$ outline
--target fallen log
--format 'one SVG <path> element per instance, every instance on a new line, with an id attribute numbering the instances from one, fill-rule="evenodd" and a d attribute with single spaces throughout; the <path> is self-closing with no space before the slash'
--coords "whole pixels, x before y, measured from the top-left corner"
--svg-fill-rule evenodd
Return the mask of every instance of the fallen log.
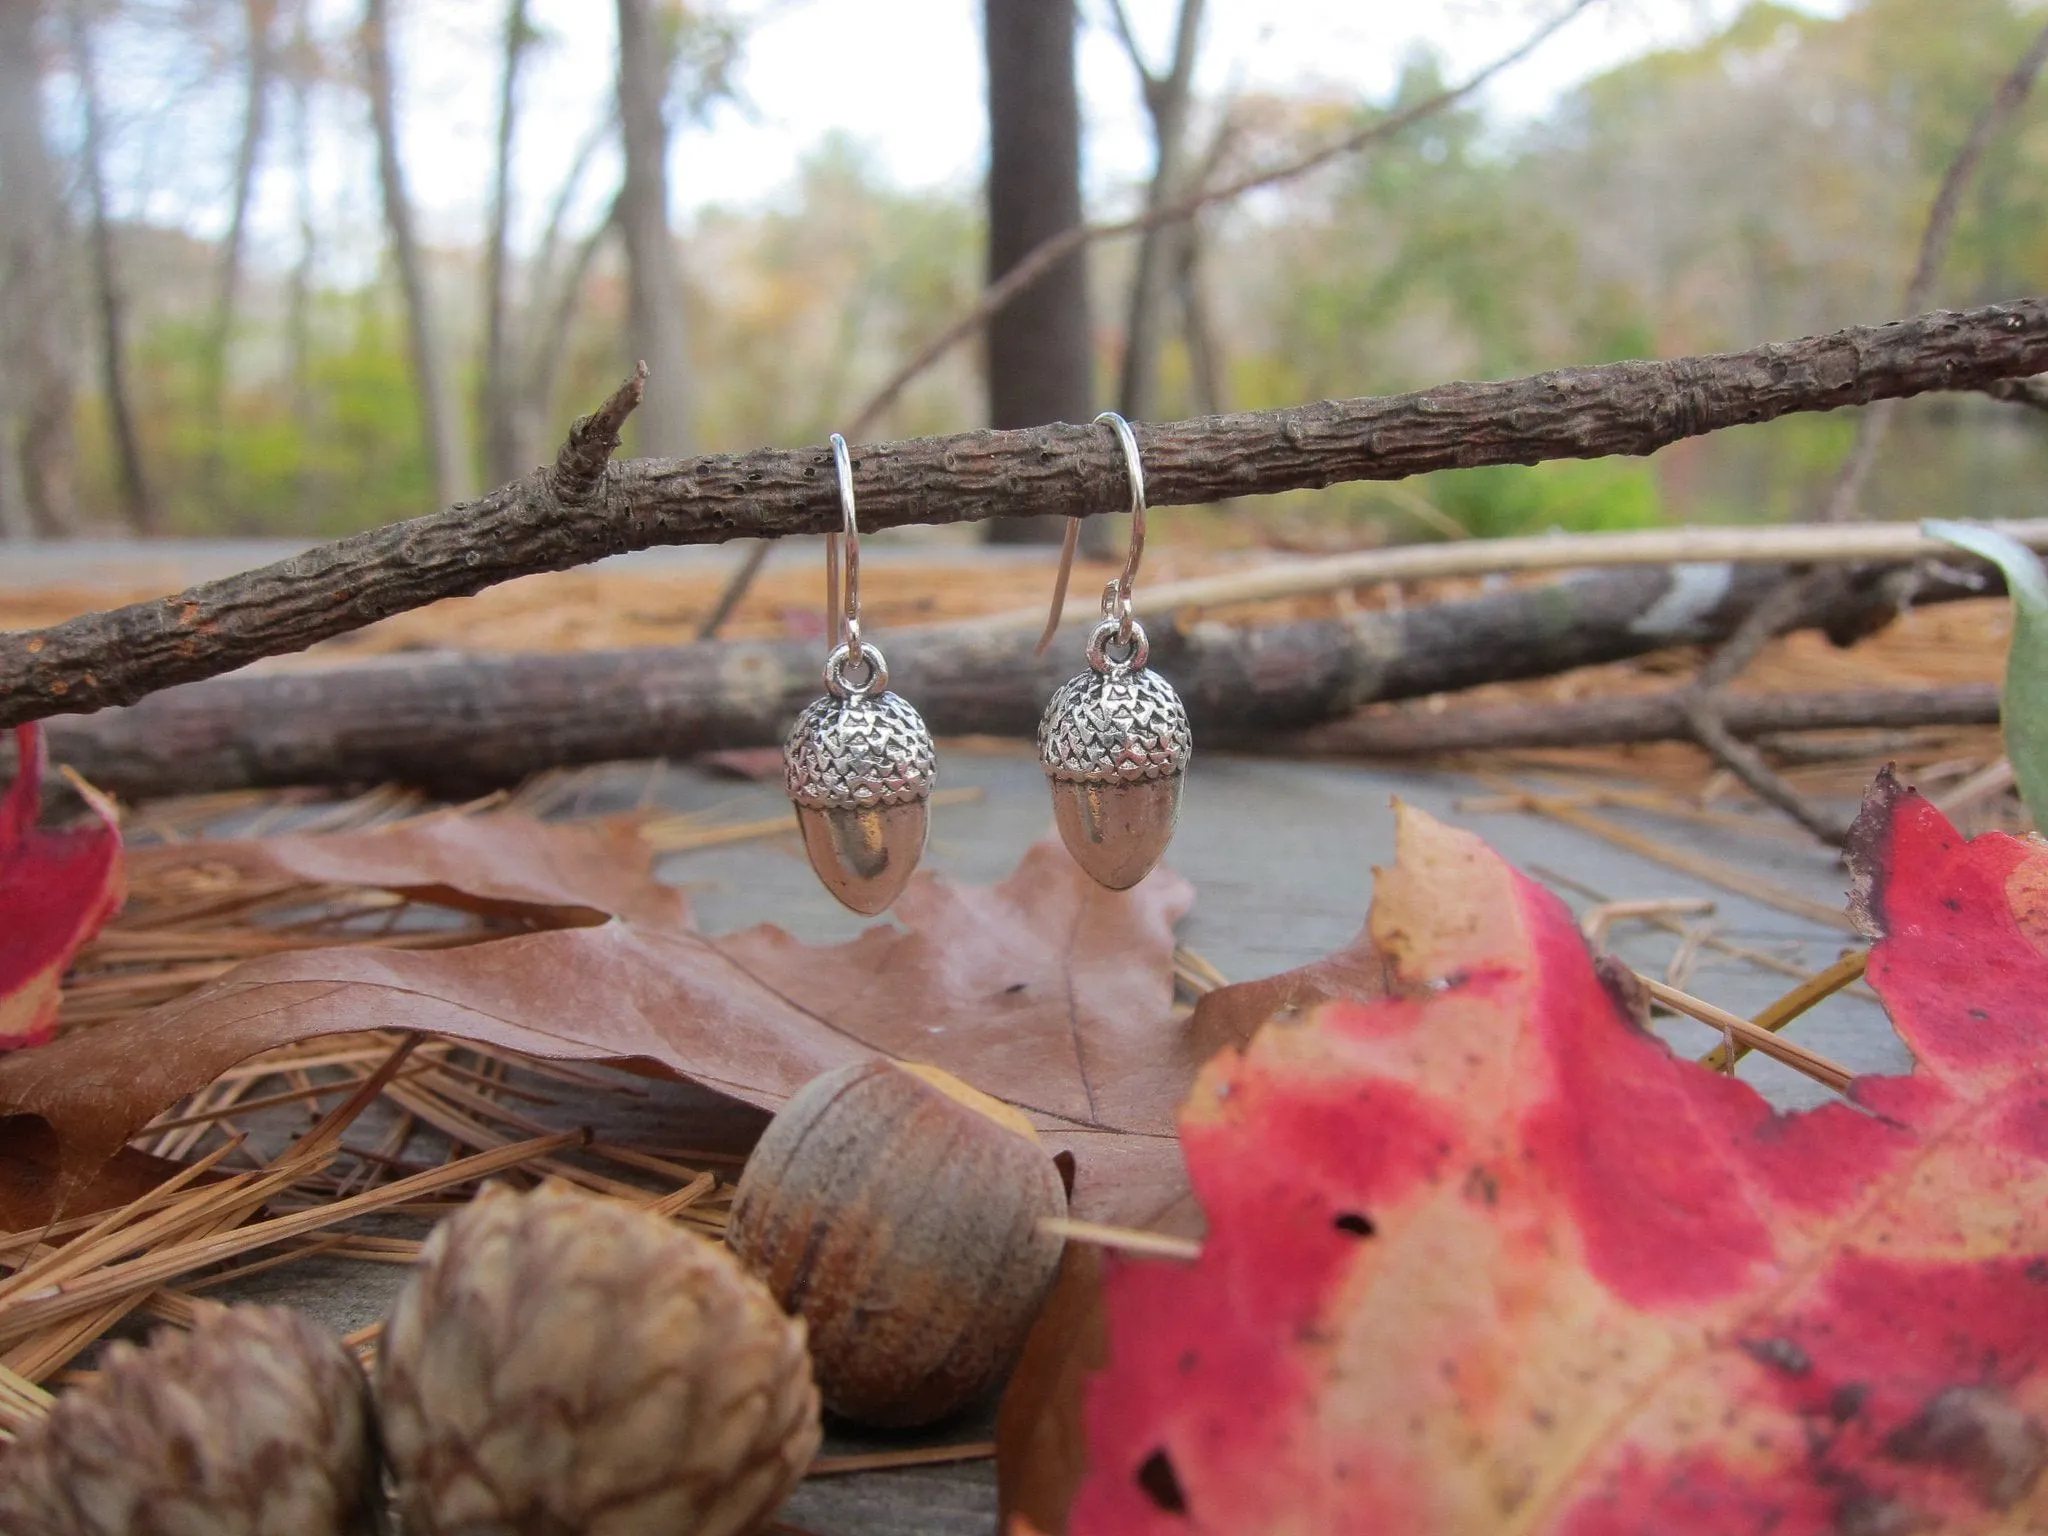
<path id="1" fill-rule="evenodd" d="M 609 461 L 620 427 L 640 395 L 632 381 L 576 427 L 555 462 L 472 502 L 353 536 L 274 564 L 161 599 L 0 637 L 0 727 L 136 701 L 161 688 L 218 675 L 446 597 L 472 594 L 501 581 L 656 545 L 822 533 L 840 525 L 829 456 L 821 446 L 670 460 Z M 1518 380 L 1452 383 L 1403 396 L 1332 401 L 1137 427 L 1153 504 L 1196 504 L 1355 480 L 1390 480 L 1447 468 L 1651 452 L 1680 439 L 1791 414 L 1982 385 L 2048 370 L 2048 299 L 2028 298 L 1963 312 L 1941 312 L 1728 354 L 1558 370 Z M 1005 515 L 1096 515 L 1126 506 L 1125 470 L 1113 439 L 1098 427 L 1055 425 L 861 446 L 854 471 L 864 529 L 970 521 Z"/>
<path id="2" fill-rule="evenodd" d="M 48 723 L 51 751 L 95 782 L 128 798 L 279 785 L 402 782 L 453 795 L 506 785 L 547 768 L 614 760 L 670 758 L 779 742 L 795 712 L 820 693 L 820 647 L 792 642 L 716 642 L 676 647 L 542 655 L 408 654 L 345 666 L 257 671 L 167 690 L 131 707 Z M 1180 630 L 1161 615 L 1152 622 L 1152 663 L 1181 690 L 1202 746 L 1255 748 L 1374 703 L 1541 675 L 1726 636 L 1783 577 L 1782 567 L 1698 566 L 1614 569 L 1454 602 L 1247 629 L 1200 621 Z M 1041 658 L 1026 638 L 998 626 L 943 626 L 881 634 L 895 690 L 915 704 L 938 735 L 1031 736 L 1049 693 L 1082 665 L 1087 622 L 1072 623 Z M 1854 634 L 1893 608 L 1898 572 L 1878 568 L 1844 587 L 1830 606 L 1800 615 L 1797 622 Z M 1976 594 L 1980 588 L 1938 572 L 1915 589 L 1917 603 Z"/>
<path id="3" fill-rule="evenodd" d="M 1321 725 L 1275 743 L 1277 749 L 1309 756 L 1415 757 L 1493 750 L 1610 745 L 1694 738 L 1682 692 L 1672 691 L 1567 702 L 1448 707 L 1439 713 L 1419 710 L 1371 711 Z M 1996 724 L 1999 719 L 1999 688 L 1991 683 L 1934 687 L 1807 693 L 1729 694 L 1721 699 L 1721 715 L 1726 728 L 1742 739 L 1792 732 Z"/>

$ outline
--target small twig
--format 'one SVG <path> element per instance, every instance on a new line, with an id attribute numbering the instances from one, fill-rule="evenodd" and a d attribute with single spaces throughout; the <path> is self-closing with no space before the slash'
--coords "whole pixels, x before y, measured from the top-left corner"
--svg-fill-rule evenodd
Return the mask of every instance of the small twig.
<path id="1" fill-rule="evenodd" d="M 714 639 L 749 591 L 774 549 L 775 541 L 764 539 L 756 541 L 748 548 L 744 558 L 729 577 L 712 608 L 698 629 L 696 636 L 699 642 Z"/>
<path id="2" fill-rule="evenodd" d="M 1526 809 L 1577 828 L 1679 872 L 1817 924 L 1852 933 L 1858 931 L 1846 913 L 1730 863 L 1661 842 L 1591 812 L 1560 797 L 1530 793 L 1502 775 L 1481 772 L 1476 778 L 1501 792 L 1519 795 Z"/>
<path id="3" fill-rule="evenodd" d="M 1193 1262 L 1201 1256 L 1202 1245 L 1195 1241 L 1166 1234 L 1059 1217 L 1043 1217 L 1037 1223 L 1038 1230 L 1048 1235 L 1072 1241 L 1150 1256 Z"/>
<path id="4" fill-rule="evenodd" d="M 1581 916 L 1580 928 L 1589 946 L 1597 950 L 1606 948 L 1608 930 L 1614 922 L 1649 919 L 1679 914 L 1700 915 L 1713 913 L 1716 904 L 1708 898 L 1659 898 L 1639 900 L 1609 900 L 1598 903 Z"/>
<path id="5" fill-rule="evenodd" d="M 1859 950 L 1845 953 L 1832 965 L 1810 977 L 1758 1013 L 1752 1021 L 1757 1028 L 1776 1033 L 1826 998 L 1844 990 L 1862 978 L 1867 968 L 1868 951 Z M 1702 1064 L 1714 1069 L 1732 1071 L 1734 1065 L 1752 1047 L 1734 1042 L 1732 1038 L 1702 1058 Z"/>
<path id="6" fill-rule="evenodd" d="M 1846 1092 L 1855 1075 L 1846 1068 L 1759 1026 L 1749 1020 L 1662 982 L 1636 973 L 1654 1000 L 1666 1007 L 1697 1020 L 1839 1092 Z"/>
<path id="7" fill-rule="evenodd" d="M 1996 399 L 2026 406 L 2038 411 L 2048 412 L 2048 374 L 2038 374 L 2029 377 L 1992 381 L 1981 387 L 1980 392 Z"/>
<path id="8" fill-rule="evenodd" d="M 914 1447 L 888 1451 L 817 1456 L 807 1471 L 807 1477 L 825 1477 L 891 1469 L 948 1464 L 991 1459 L 995 1454 L 995 1443 L 986 1441 L 954 1445 Z"/>
<path id="9" fill-rule="evenodd" d="M 1848 819 L 1815 805 L 1766 763 L 1761 753 L 1732 734 L 1722 719 L 1716 698 L 1709 692 L 1688 689 L 1680 695 L 1692 732 L 1698 743 L 1763 799 L 1779 808 L 1825 843 L 1839 848 L 1847 840 Z"/>
<path id="10" fill-rule="evenodd" d="M 639 361 L 634 371 L 595 412 L 575 420 L 547 478 L 559 500 L 573 506 L 588 502 L 601 484 L 612 456 L 620 444 L 623 424 L 643 399 L 649 372 L 645 361 Z"/>

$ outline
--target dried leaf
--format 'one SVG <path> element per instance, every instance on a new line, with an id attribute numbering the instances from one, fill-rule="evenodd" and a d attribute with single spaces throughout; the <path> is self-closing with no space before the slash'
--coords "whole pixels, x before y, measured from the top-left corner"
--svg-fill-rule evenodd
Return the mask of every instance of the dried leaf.
<path id="1" fill-rule="evenodd" d="M 16 728 L 18 772 L 0 802 L 0 1051 L 40 1044 L 55 1030 L 62 979 L 76 953 L 119 908 L 125 891 L 121 840 L 111 807 L 92 792 L 85 795 L 96 822 L 83 827 L 59 831 L 40 830 L 41 786 L 46 764 L 40 727 L 32 724 Z"/>
<path id="2" fill-rule="evenodd" d="M 1209 1046 L 1201 1023 L 1172 1019 L 1172 928 L 1193 899 L 1186 882 L 1162 871 L 1128 894 L 1101 891 L 1052 840 L 1033 847 L 1008 881 L 986 888 L 920 875 L 894 908 L 902 927 L 878 925 L 847 944 L 814 948 L 771 926 L 711 940 L 691 929 L 677 894 L 653 881 L 643 849 L 629 861 L 615 855 L 612 834 L 500 815 L 442 822 L 432 832 L 276 840 L 280 848 L 204 849 L 205 856 L 263 860 L 304 878 L 528 902 L 530 908 L 609 910 L 610 921 L 437 950 L 309 949 L 254 959 L 192 996 L 130 1020 L 99 1026 L 0 1067 L 0 1113 L 35 1114 L 51 1123 L 73 1175 L 87 1174 L 165 1107 L 257 1053 L 314 1036 L 382 1028 L 438 1034 L 543 1057 L 628 1061 L 655 1066 L 770 1110 L 822 1070 L 876 1053 L 936 1065 L 1027 1111 L 1051 1150 L 1078 1155 L 1077 1210 L 1095 1218 L 1139 1225 L 1162 1217 L 1185 1193 L 1172 1115 Z M 548 849 L 546 876 L 522 864 L 528 849 Z"/>
<path id="3" fill-rule="evenodd" d="M 1633 1023 L 1599 980 L 1568 910 L 1471 836 L 1403 811 L 1398 866 L 1380 875 L 1371 928 L 1388 966 L 1386 996 L 1333 1002 L 1210 1063 L 1182 1113 L 1183 1142 L 1210 1233 L 1194 1264 L 1108 1258 L 1109 1366 L 1090 1383 L 1085 1413 L 1091 1470 L 1062 1528 L 1077 1532 L 1627 1533 L 2021 1531 L 2048 1525 L 2048 952 L 2048 846 L 1995 834 L 1966 843 L 1926 801 L 1885 779 L 1867 802 L 1854 851 L 1875 946 L 1869 971 L 1919 1064 L 1908 1077 L 1857 1079 L 1849 1102 L 1780 1115 L 1746 1085 L 1681 1059 Z"/>
<path id="4" fill-rule="evenodd" d="M 653 879 L 653 854 L 629 818 L 554 824 L 515 816 L 429 815 L 369 831 L 192 842 L 135 850 L 131 855 L 138 869 L 152 865 L 218 865 L 249 878 L 387 889 L 424 903 L 544 927 L 597 926 L 615 917 L 658 927 L 688 922 L 685 893 Z"/>

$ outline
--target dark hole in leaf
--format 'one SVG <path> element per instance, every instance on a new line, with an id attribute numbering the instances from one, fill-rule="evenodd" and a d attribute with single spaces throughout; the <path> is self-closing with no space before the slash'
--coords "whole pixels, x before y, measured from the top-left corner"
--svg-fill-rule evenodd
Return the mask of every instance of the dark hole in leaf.
<path id="1" fill-rule="evenodd" d="M 1361 1238 L 1375 1235 L 1376 1227 L 1369 1217 L 1361 1213 L 1353 1212 L 1339 1213 L 1334 1219 L 1333 1226 L 1338 1230 Z"/>
<path id="2" fill-rule="evenodd" d="M 1161 1448 L 1153 1451 L 1138 1469 L 1137 1480 L 1141 1488 L 1157 1507 L 1172 1514 L 1183 1515 L 1187 1514 L 1187 1503 L 1176 1474 L 1165 1450 Z"/>

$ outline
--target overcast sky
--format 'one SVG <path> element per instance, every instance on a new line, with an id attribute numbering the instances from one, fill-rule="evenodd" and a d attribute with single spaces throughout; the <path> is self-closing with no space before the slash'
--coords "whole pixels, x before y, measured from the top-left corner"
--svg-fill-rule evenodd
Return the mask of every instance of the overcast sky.
<path id="1" fill-rule="evenodd" d="M 729 0 L 751 23 L 735 102 L 677 135 L 670 181 L 678 218 L 705 204 L 756 202 L 785 190 L 802 158 L 834 129 L 850 135 L 897 185 L 971 190 L 985 158 L 979 0 Z M 1508 49 L 1565 0 L 1209 0 L 1197 91 L 1213 99 L 1236 89 L 1318 88 L 1380 100 L 1413 50 L 1433 47 L 1457 79 Z M 470 244 L 479 237 L 490 167 L 500 0 L 401 0 L 396 11 L 402 123 L 413 193 L 430 239 Z M 532 0 L 532 14 L 545 39 L 527 66 L 516 228 L 530 240 L 578 143 L 606 108 L 613 77 L 611 6 L 596 0 Z M 1506 119 L 1539 113 L 1579 80 L 1646 50 L 1690 42 L 1738 11 L 1741 0 L 1602 0 L 1488 90 L 1487 105 Z M 1125 197 L 1145 173 L 1150 150 L 1129 63 L 1108 28 L 1104 0 L 1080 0 L 1086 184 L 1098 209 Z M 359 208 L 367 257 L 376 237 L 367 148 L 360 131 L 323 133 L 321 185 L 343 216 Z M 295 227 L 288 178 L 272 175 L 260 201 L 258 242 L 283 256 Z M 1126 0 L 1134 25 L 1163 64 L 1179 0 Z M 587 191 L 591 212 L 608 196 L 617 172 L 608 163 Z M 344 32 L 356 11 L 350 0 L 329 0 L 334 25 Z M 213 218 L 187 201 L 180 221 L 203 229 Z M 1840 11 L 1844 0 L 1805 0 L 1809 10 Z"/>

